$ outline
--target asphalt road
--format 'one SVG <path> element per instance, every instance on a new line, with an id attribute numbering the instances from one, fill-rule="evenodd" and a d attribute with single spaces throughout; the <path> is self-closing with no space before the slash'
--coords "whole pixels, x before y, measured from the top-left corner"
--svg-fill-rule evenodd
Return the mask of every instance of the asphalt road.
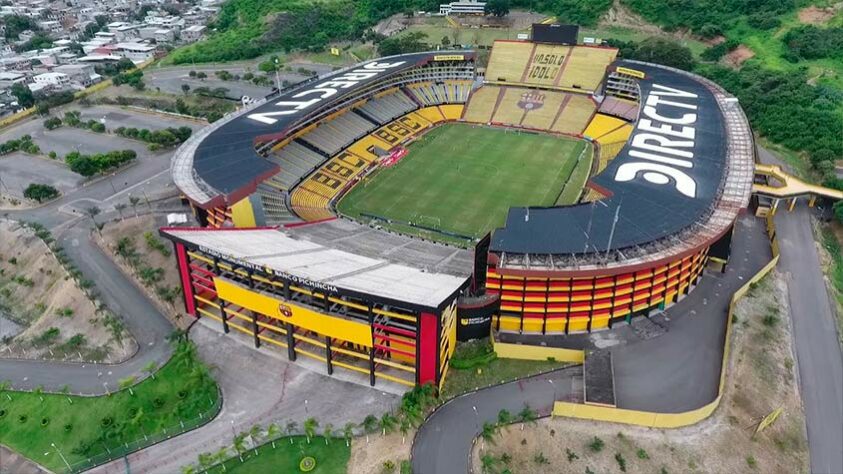
<path id="1" fill-rule="evenodd" d="M 573 397 L 582 387 L 575 384 L 574 377 L 582 372 L 581 366 L 576 366 L 474 392 L 456 398 L 439 407 L 420 428 L 414 440 L 412 450 L 412 462 L 413 472 L 419 474 L 449 474 L 469 472 L 471 448 L 475 438 L 479 435 L 485 422 L 496 422 L 499 411 L 504 408 L 514 416 L 527 405 L 542 416 L 550 415 L 554 400 Z"/>
<path id="2" fill-rule="evenodd" d="M 781 204 L 775 218 L 781 253 L 779 269 L 786 276 L 800 387 L 806 419 L 811 469 L 814 474 L 843 474 L 843 364 L 835 319 L 835 307 L 830 301 L 813 234 L 810 209 L 803 204 L 795 208 L 793 212 L 786 212 L 786 207 Z M 759 148 L 761 158 L 764 163 L 783 164 L 767 151 Z"/>

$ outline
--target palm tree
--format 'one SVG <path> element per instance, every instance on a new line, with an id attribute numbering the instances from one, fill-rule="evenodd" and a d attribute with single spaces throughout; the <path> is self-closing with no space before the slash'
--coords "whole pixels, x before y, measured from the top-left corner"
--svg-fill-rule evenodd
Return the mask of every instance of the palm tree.
<path id="1" fill-rule="evenodd" d="M 307 418 L 304 423 L 304 429 L 308 445 L 310 441 L 315 434 L 316 429 L 318 426 L 318 422 L 313 417 Z"/>
<path id="2" fill-rule="evenodd" d="M 378 424 L 378 419 L 373 415 L 369 413 L 364 419 L 361 425 L 366 435 L 366 439 L 367 445 L 369 442 L 369 435 L 377 430 Z"/>
<path id="3" fill-rule="evenodd" d="M 251 439 L 252 446 L 256 455 L 258 454 L 257 449 L 258 441 L 261 436 L 262 432 L 260 425 L 256 424 L 251 427 L 249 432 L 249 436 Z"/>
<path id="4" fill-rule="evenodd" d="M 488 422 L 484 422 L 481 433 L 481 436 L 483 440 L 488 442 L 494 445 L 494 440 L 497 430 L 497 426 L 493 423 Z"/>
<path id="5" fill-rule="evenodd" d="M 60 392 L 62 394 L 65 396 L 69 404 L 73 404 L 72 400 L 69 396 L 70 389 L 69 385 L 66 384 L 61 387 Z"/>
<path id="6" fill-rule="evenodd" d="M 537 416 L 536 412 L 532 410 L 529 406 L 525 404 L 524 408 L 519 412 L 518 417 L 522 421 L 521 427 L 522 432 L 524 428 L 524 423 L 535 423 Z"/>
<path id="7" fill-rule="evenodd" d="M 382 434 L 384 437 L 388 430 L 391 432 L 395 427 L 397 420 L 391 413 L 387 412 L 382 415 L 380 422 L 380 426 L 382 430 Z"/>
<path id="8" fill-rule="evenodd" d="M 99 230 L 97 221 L 96 221 L 95 217 L 101 213 L 101 209 L 96 206 L 91 206 L 85 210 L 86 214 L 90 217 L 95 226 Z"/>
<path id="9" fill-rule="evenodd" d="M 405 444 L 406 435 L 409 431 L 411 427 L 411 421 L 406 417 L 402 417 L 399 424 L 399 430 L 402 435 L 402 445 Z"/>
<path id="10" fill-rule="evenodd" d="M 286 424 L 285 431 L 289 438 L 290 442 L 290 444 L 293 444 L 293 436 L 297 431 L 298 427 L 297 422 L 293 421 L 291 421 Z"/>
<path id="11" fill-rule="evenodd" d="M 324 426 L 323 431 L 323 436 L 325 439 L 326 446 L 327 445 L 329 444 L 329 439 L 332 437 L 333 433 L 333 426 L 330 422 Z"/>
<path id="12" fill-rule="evenodd" d="M 155 372 L 157 368 L 157 362 L 155 361 L 151 361 L 141 369 L 145 372 L 150 376 L 152 380 L 155 380 Z"/>
<path id="13" fill-rule="evenodd" d="M 127 205 L 124 203 L 116 203 L 114 207 L 118 212 L 120 216 L 121 222 L 124 218 L 122 211 L 126 209 Z"/>
<path id="14" fill-rule="evenodd" d="M 487 453 L 481 457 L 481 465 L 483 473 L 492 473 L 497 462 L 497 460 L 492 455 Z"/>
<path id="15" fill-rule="evenodd" d="M 134 395 L 132 387 L 135 381 L 136 377 L 134 376 L 129 376 L 118 381 L 120 390 L 128 389 L 130 395 Z"/>
<path id="16" fill-rule="evenodd" d="M 346 441 L 346 446 L 348 447 L 350 446 L 350 442 L 353 437 L 354 433 L 353 432 L 355 424 L 350 422 L 346 423 L 343 429 L 343 435 Z"/>
<path id="17" fill-rule="evenodd" d="M 214 454 L 212 459 L 217 462 L 221 464 L 224 472 L 227 470 L 225 463 L 229 456 L 229 447 L 223 446 Z"/>
<path id="18" fill-rule="evenodd" d="M 33 391 L 34 394 L 38 396 L 41 402 L 44 402 L 43 393 L 44 390 L 42 385 L 38 385 Z"/>
<path id="19" fill-rule="evenodd" d="M 245 445 L 245 439 L 247 436 L 247 432 L 242 432 L 234 436 L 233 441 L 233 446 L 238 455 L 239 459 L 242 464 L 243 460 L 242 453 L 246 450 Z"/>
<path id="20" fill-rule="evenodd" d="M 0 381 L 0 393 L 4 393 L 9 401 L 13 400 L 12 399 L 8 392 L 10 391 L 11 387 L 11 382 L 8 380 L 2 380 L 4 381 Z"/>
<path id="21" fill-rule="evenodd" d="M 181 467 L 181 474 L 195 474 L 196 470 L 194 466 L 192 465 L 186 465 Z"/>
<path id="22" fill-rule="evenodd" d="M 202 453 L 198 455 L 198 460 L 201 471 L 205 471 L 214 464 L 216 458 L 215 454 L 210 453 Z"/>
<path id="23" fill-rule="evenodd" d="M 510 424 L 512 421 L 512 417 L 511 413 L 507 410 L 505 409 L 501 409 L 498 414 L 498 424 L 503 425 Z"/>
<path id="24" fill-rule="evenodd" d="M 138 216 L 136 208 L 140 201 L 140 198 L 136 196 L 130 196 L 129 199 L 130 206 L 132 207 L 136 218 Z"/>
<path id="25" fill-rule="evenodd" d="M 280 433 L 280 429 L 277 424 L 271 422 L 268 426 L 265 434 L 267 438 L 271 440 L 272 447 L 275 449 L 275 442 L 278 437 Z"/>

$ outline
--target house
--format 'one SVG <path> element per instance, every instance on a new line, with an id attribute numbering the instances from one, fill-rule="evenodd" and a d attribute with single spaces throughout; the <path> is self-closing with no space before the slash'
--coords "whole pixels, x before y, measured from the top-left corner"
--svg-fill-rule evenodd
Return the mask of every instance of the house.
<path id="1" fill-rule="evenodd" d="M 125 58 L 129 59 L 136 63 L 145 61 L 153 58 L 156 47 L 157 46 L 139 43 L 119 43 L 114 45 L 113 54 Z"/>
<path id="2" fill-rule="evenodd" d="M 188 42 L 194 42 L 199 40 L 204 34 L 207 28 L 203 25 L 195 25 L 187 28 L 182 31 L 180 36 L 183 41 Z"/>
<path id="3" fill-rule="evenodd" d="M 440 4 L 440 15 L 464 15 L 477 14 L 481 15 L 485 14 L 485 9 L 486 3 L 475 0 L 466 0 L 462 1 L 457 1 L 444 4 Z"/>
<path id="4" fill-rule="evenodd" d="M 53 72 L 65 74 L 69 77 L 71 82 L 83 88 L 88 87 L 102 80 L 101 76 L 95 72 L 94 65 L 89 63 L 81 63 L 79 64 L 65 65 L 59 66 L 53 69 Z"/>

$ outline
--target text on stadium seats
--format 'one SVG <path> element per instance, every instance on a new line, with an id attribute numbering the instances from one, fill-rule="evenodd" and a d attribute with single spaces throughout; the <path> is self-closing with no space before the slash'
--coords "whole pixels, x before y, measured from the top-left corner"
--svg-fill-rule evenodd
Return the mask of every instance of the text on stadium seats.
<path id="1" fill-rule="evenodd" d="M 262 123 L 271 125 L 277 122 L 276 117 L 294 114 L 311 107 L 337 94 L 339 90 L 352 88 L 360 83 L 378 76 L 389 70 L 404 65 L 405 61 L 389 63 L 383 63 L 373 62 L 331 78 L 318 84 L 311 88 L 295 94 L 289 98 L 298 100 L 287 100 L 277 102 L 273 104 L 281 110 L 248 114 L 248 118 Z"/>
<path id="2" fill-rule="evenodd" d="M 698 118 L 696 102 L 698 98 L 696 94 L 665 86 L 654 84 L 645 101 L 641 116 L 630 141 L 629 156 L 638 160 L 625 163 L 618 167 L 614 179 L 620 182 L 631 181 L 639 177 L 652 184 L 667 185 L 672 182 L 676 190 L 683 195 L 692 198 L 696 197 L 697 186 L 695 181 L 686 171 L 694 168 L 695 124 Z"/>

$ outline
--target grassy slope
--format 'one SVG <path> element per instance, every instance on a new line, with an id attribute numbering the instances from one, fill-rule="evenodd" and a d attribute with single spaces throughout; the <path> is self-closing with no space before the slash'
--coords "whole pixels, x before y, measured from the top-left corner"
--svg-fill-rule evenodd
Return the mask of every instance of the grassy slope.
<path id="1" fill-rule="evenodd" d="M 225 462 L 225 472 L 220 465 L 206 472 L 210 473 L 247 474 L 280 473 L 294 473 L 299 472 L 299 461 L 306 456 L 310 456 L 316 459 L 317 465 L 311 474 L 344 474 L 350 455 L 350 449 L 342 439 L 332 439 L 327 446 L 323 437 L 314 437 L 309 445 L 304 436 L 297 436 L 290 438 L 283 438 L 276 441 L 274 450 L 270 442 L 259 447 L 257 457 L 252 450 L 243 454 L 244 461 L 242 464 L 237 456 Z"/>
<path id="2" fill-rule="evenodd" d="M 412 221 L 429 225 L 437 225 L 443 229 L 474 236 L 478 236 L 495 227 L 502 225 L 510 206 L 553 205 L 572 172 L 577 157 L 585 145 L 581 142 L 544 135 L 522 134 L 460 124 L 450 124 L 432 131 L 410 147 L 410 154 L 394 166 L 382 170 L 367 182 L 356 187 L 338 204 L 340 213 L 358 217 L 362 211 L 403 221 Z"/>
<path id="3" fill-rule="evenodd" d="M 154 380 L 149 378 L 132 388 L 134 396 L 126 389 L 110 396 L 82 397 L 44 394 L 43 403 L 35 393 L 11 392 L 0 394 L 0 410 L 6 410 L 6 414 L 0 421 L 0 442 L 51 470 L 64 469 L 64 464 L 50 443 L 55 443 L 70 464 L 74 464 L 86 458 L 72 451 L 81 443 L 91 441 L 99 437 L 102 432 L 101 419 L 110 417 L 119 434 L 109 443 L 111 449 L 125 442 L 131 442 L 161 432 L 162 428 L 172 429 L 181 420 L 190 420 L 198 417 L 200 412 L 207 416 L 218 395 L 216 385 L 212 382 L 197 389 L 185 375 L 184 359 L 177 355 L 157 373 Z M 137 422 L 133 423 L 128 412 L 133 408 L 142 410 Z M 89 454 L 95 455 L 106 449 L 102 443 L 96 443 Z M 155 408 L 152 401 L 159 398 L 165 402 L 163 406 Z M 45 427 L 41 427 L 41 419 L 47 417 L 50 423 Z M 188 394 L 183 400 L 178 397 L 178 393 L 183 390 Z M 18 422 L 21 414 L 28 418 L 24 423 Z M 64 431 L 67 424 L 73 425 L 70 432 Z"/>

